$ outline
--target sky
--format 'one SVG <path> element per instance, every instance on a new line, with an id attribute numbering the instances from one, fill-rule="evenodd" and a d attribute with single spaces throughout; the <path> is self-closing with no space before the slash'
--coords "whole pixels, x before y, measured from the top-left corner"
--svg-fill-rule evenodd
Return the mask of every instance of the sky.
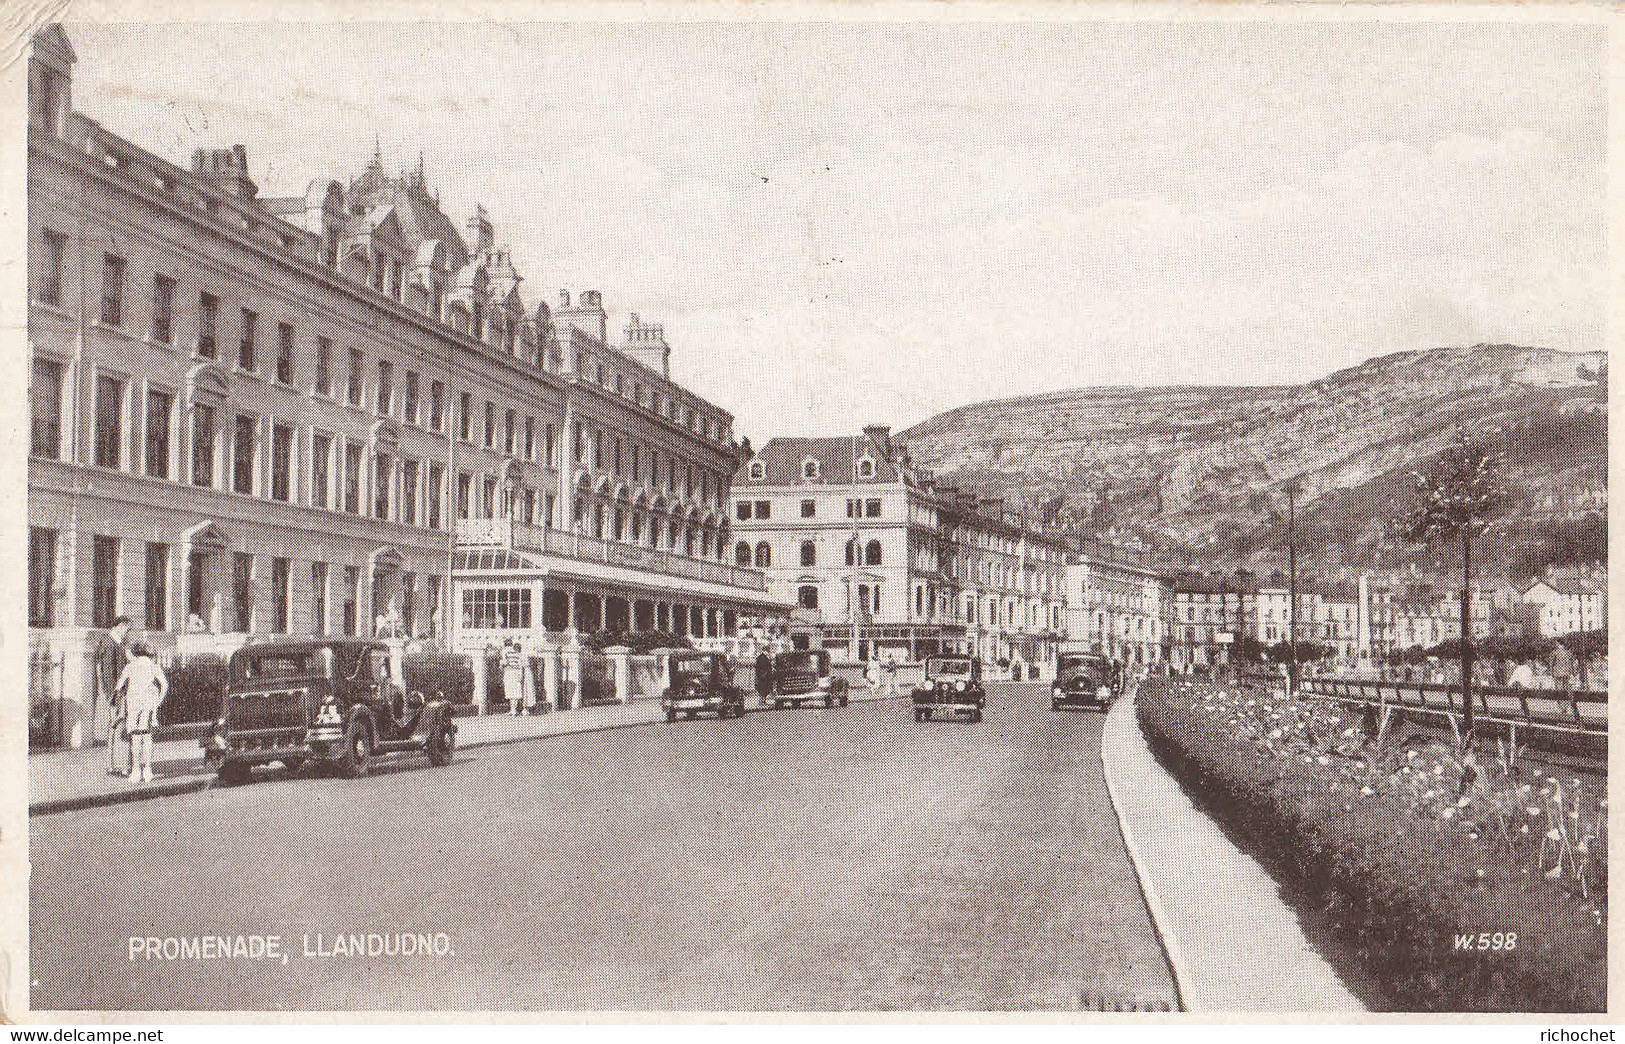
<path id="1" fill-rule="evenodd" d="M 1063 23 L 571 23 L 66 25 L 77 54 L 74 105 L 113 131 L 184 166 L 193 148 L 244 144 L 264 195 L 300 194 L 312 179 L 358 174 L 378 144 L 389 168 L 423 164 L 457 225 L 480 202 L 513 252 L 528 302 L 600 289 L 616 339 L 630 312 L 665 325 L 675 378 L 736 414 L 736 429 L 759 445 L 774 435 L 846 434 L 869 422 L 904 427 L 963 403 L 1090 385 L 1263 384 L 1304 381 L 1388 352 L 1493 340 L 1585 352 L 1606 348 L 1606 39 L 1602 26 L 1516 22 L 1116 22 Z"/>

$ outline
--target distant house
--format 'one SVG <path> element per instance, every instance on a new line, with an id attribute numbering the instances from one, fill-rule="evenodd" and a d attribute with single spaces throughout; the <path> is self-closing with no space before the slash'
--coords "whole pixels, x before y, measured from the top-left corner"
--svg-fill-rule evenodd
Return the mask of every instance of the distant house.
<path id="1" fill-rule="evenodd" d="M 1606 625 L 1606 600 L 1600 588 L 1589 581 L 1565 577 L 1550 577 L 1534 581 L 1521 591 L 1522 602 L 1536 609 L 1540 636 L 1554 637 L 1578 632 L 1603 629 Z"/>

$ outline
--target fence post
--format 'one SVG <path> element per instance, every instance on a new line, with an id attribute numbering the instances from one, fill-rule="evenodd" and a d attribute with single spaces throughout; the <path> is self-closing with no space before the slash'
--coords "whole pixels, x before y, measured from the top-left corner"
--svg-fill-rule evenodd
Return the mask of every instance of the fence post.
<path id="1" fill-rule="evenodd" d="M 631 649 L 626 646 L 615 646 L 606 649 L 605 653 L 612 667 L 616 702 L 622 704 L 631 702 Z"/>
<path id="2" fill-rule="evenodd" d="M 469 651 L 470 663 L 473 679 L 473 701 L 476 716 L 486 714 L 486 704 L 489 696 L 488 685 L 488 666 L 484 646 Z"/>

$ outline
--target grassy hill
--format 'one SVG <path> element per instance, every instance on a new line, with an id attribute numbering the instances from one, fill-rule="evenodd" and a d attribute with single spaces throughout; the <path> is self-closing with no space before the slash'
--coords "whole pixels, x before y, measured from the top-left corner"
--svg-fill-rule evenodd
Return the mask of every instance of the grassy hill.
<path id="1" fill-rule="evenodd" d="M 1322 572 L 1447 564 L 1430 549 L 1398 546 L 1384 537 L 1387 522 L 1404 504 L 1409 472 L 1422 467 L 1454 439 L 1458 424 L 1495 444 L 1503 456 L 1510 505 L 1487 539 L 1485 562 L 1500 562 L 1510 573 L 1527 573 L 1542 556 L 1557 560 L 1596 554 L 1597 522 L 1606 500 L 1606 374 L 1602 353 L 1575 354 L 1508 345 L 1480 345 L 1389 354 L 1304 385 L 1255 387 L 1088 388 L 973 404 L 938 415 L 900 434 L 915 460 L 950 481 L 1024 506 L 1033 517 L 1076 531 L 1143 541 L 1175 561 L 1268 565 L 1280 559 L 1285 542 L 1285 484 L 1300 483 L 1300 558 Z"/>

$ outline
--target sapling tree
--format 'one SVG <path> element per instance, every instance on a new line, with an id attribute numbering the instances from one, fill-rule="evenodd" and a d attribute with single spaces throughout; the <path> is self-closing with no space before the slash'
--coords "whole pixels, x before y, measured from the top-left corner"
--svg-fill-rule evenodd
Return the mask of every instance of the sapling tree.
<path id="1" fill-rule="evenodd" d="M 1462 744 L 1471 743 L 1473 729 L 1472 668 L 1474 647 L 1471 624 L 1472 554 L 1473 539 L 1483 531 L 1487 519 L 1502 505 L 1504 495 L 1499 476 L 1499 459 L 1483 444 L 1468 438 L 1463 430 L 1458 430 L 1457 441 L 1445 450 L 1428 470 L 1411 475 L 1418 502 L 1412 512 L 1400 521 L 1400 533 L 1412 543 L 1459 543 L 1463 571 L 1460 601 L 1461 624 Z"/>

